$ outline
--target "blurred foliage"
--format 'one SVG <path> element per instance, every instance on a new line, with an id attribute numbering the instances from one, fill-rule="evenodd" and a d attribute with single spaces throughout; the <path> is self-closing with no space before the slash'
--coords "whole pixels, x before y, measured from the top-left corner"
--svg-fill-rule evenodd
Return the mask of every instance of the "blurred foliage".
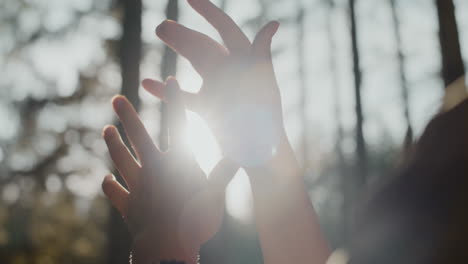
<path id="1" fill-rule="evenodd" d="M 117 92 L 119 76 L 115 74 L 115 41 L 119 33 L 118 13 L 111 1 L 1 1 L 0 6 L 0 29 L 1 33 L 0 58 L 3 75 L 0 85 L 0 119 L 5 125 L 0 133 L 0 178 L 2 198 L 0 205 L 0 263 L 103 263 L 106 256 L 106 229 L 108 205 L 101 195 L 97 196 L 100 186 L 95 184 L 107 169 L 104 160 L 105 149 L 100 137 L 100 131 L 103 125 L 112 121 L 108 105 L 109 97 Z"/>
<path id="2" fill-rule="evenodd" d="M 6 208 L 2 207 L 2 226 L 7 228 L 2 231 L 2 236 L 0 256 L 4 263 L 103 263 L 105 248 L 107 213 L 107 204 L 100 196 L 90 201 L 81 201 L 70 193 L 64 192 L 55 193 L 41 192 L 36 192 L 34 201 L 28 202 L 24 200 Z M 89 206 L 89 208 L 80 208 L 79 202 L 84 206 Z M 86 213 L 81 212 L 86 209 Z"/>

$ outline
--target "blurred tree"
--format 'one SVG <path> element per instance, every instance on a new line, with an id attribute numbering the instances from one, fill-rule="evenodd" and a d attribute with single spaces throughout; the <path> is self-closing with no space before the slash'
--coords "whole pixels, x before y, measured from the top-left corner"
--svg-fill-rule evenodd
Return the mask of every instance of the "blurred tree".
<path id="1" fill-rule="evenodd" d="M 140 66 L 142 47 L 141 31 L 142 9 L 142 4 L 141 0 L 120 0 L 119 6 L 123 15 L 122 24 L 122 33 L 119 45 L 119 54 L 121 74 L 122 81 L 121 94 L 127 97 L 137 110 L 140 108 L 140 100 L 138 94 L 138 90 L 140 79 Z M 115 208 L 111 207 L 108 230 L 108 263 L 117 264 L 127 264 L 131 245 L 130 237 L 125 224 L 120 214 Z M 130 145 L 126 137 L 122 126 L 118 124 L 118 128 L 120 133 L 123 137 L 124 142 L 130 147 Z M 115 172 L 117 180 L 125 186 L 124 179 Z"/>
<path id="2" fill-rule="evenodd" d="M 365 184 L 367 176 L 367 152 L 363 128 L 364 122 L 361 91 L 362 87 L 362 74 L 360 62 L 360 57 L 358 40 L 356 8 L 356 0 L 348 0 L 351 25 L 350 30 L 351 38 L 354 78 L 355 100 L 356 122 L 356 145 L 357 167 L 355 178 L 354 180 L 359 188 Z"/>
<path id="3" fill-rule="evenodd" d="M 400 78 L 401 92 L 403 105 L 404 117 L 406 122 L 407 130 L 404 141 L 404 153 L 407 153 L 409 150 L 413 140 L 413 132 L 411 122 L 410 112 L 409 107 L 409 100 L 408 83 L 406 75 L 406 60 L 404 55 L 402 39 L 401 32 L 401 25 L 397 10 L 396 0 L 390 0 L 390 4 L 392 16 L 394 32 L 397 47 L 397 51 L 398 69 Z"/>
<path id="4" fill-rule="evenodd" d="M 338 79 L 339 81 L 336 53 L 337 52 L 336 41 L 334 37 L 333 24 L 334 18 L 333 14 L 335 7 L 335 0 L 326 0 L 326 6 L 328 14 L 326 23 L 327 41 L 329 49 L 329 64 L 332 83 L 335 126 L 335 141 L 334 150 L 336 153 L 337 160 L 336 161 L 338 169 L 341 195 L 343 195 L 341 211 L 340 232 L 341 238 L 338 239 L 344 240 L 347 232 L 346 228 L 345 217 L 346 208 L 348 208 L 348 197 L 344 196 L 349 193 L 346 190 L 346 174 L 347 176 L 346 163 L 343 148 L 344 131 L 342 123 L 342 112 L 340 98 L 340 89 Z"/>
<path id="5" fill-rule="evenodd" d="M 305 42 L 305 8 L 301 0 L 297 0 L 297 15 L 296 20 L 297 34 L 296 43 L 297 47 L 296 52 L 298 64 L 298 76 L 300 96 L 301 121 L 302 125 L 301 144 L 301 156 L 304 168 L 308 167 L 309 158 L 308 149 L 308 138 L 310 134 L 308 127 L 309 122 L 308 119 L 308 95 L 309 97 L 308 88 L 306 82 L 306 65 Z"/>
<path id="6" fill-rule="evenodd" d="M 161 77 L 164 81 L 167 77 L 176 75 L 177 65 L 177 54 L 172 49 L 165 45 L 163 53 L 160 67 Z M 159 137 L 159 143 L 160 147 L 163 151 L 167 150 L 169 141 L 168 136 L 168 120 L 166 108 L 166 105 L 163 101 L 161 104 L 161 115 Z M 177 21 L 179 16 L 178 0 L 168 0 L 166 7 L 165 12 L 166 19 Z"/>
<path id="7" fill-rule="evenodd" d="M 362 74 L 360 62 L 360 56 L 358 38 L 356 7 L 356 0 L 349 0 L 348 2 L 350 21 L 351 25 L 350 29 L 350 33 L 352 49 L 352 54 L 354 78 L 355 104 L 356 124 L 355 132 L 356 134 L 356 168 L 353 179 L 348 179 L 346 185 L 348 186 L 346 192 L 350 192 L 354 198 L 361 190 L 366 183 L 368 171 L 367 164 L 368 166 L 367 152 L 363 128 L 364 124 L 363 108 L 362 103 L 362 96 L 361 92 L 362 88 Z M 353 201 L 354 199 L 348 200 Z"/>
<path id="8" fill-rule="evenodd" d="M 458 30 L 453 0 L 435 0 L 436 2 L 439 25 L 439 36 L 442 59 L 442 76 L 444 81 L 445 87 L 447 87 L 465 74 L 465 67 L 463 61 L 461 50 Z"/>
<path id="9" fill-rule="evenodd" d="M 221 0 L 219 4 L 219 8 L 222 10 L 226 10 L 227 0 Z"/>
<path id="10" fill-rule="evenodd" d="M 0 134 L 0 188 L 2 201 L 0 205 L 0 263 L 21 263 L 22 259 L 30 263 L 102 263 L 105 240 L 103 223 L 107 217 L 102 199 L 89 185 L 90 181 L 95 182 L 94 176 L 105 167 L 100 150 L 100 128 L 111 119 L 100 106 L 107 105 L 109 89 L 107 79 L 97 77 L 112 70 L 112 41 L 118 33 L 114 29 L 115 18 L 109 14 L 110 1 L 51 2 L 18 0 L 20 1 L 1 1 L 0 6 L 0 27 L 2 31 L 0 45 L 0 65 L 3 74 L 0 84 L 0 118 L 3 124 Z M 89 117 L 91 111 L 100 111 L 100 115 Z M 103 27 L 92 27 L 96 23 Z"/>

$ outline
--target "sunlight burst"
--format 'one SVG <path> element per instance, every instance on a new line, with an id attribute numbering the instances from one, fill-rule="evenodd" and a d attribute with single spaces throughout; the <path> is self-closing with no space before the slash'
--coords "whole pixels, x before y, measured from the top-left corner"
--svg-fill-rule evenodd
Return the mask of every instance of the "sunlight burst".
<path id="1" fill-rule="evenodd" d="M 211 131 L 207 125 L 201 117 L 195 113 L 190 111 L 186 111 L 187 119 L 187 123 L 186 132 L 187 142 L 189 149 L 193 152 L 198 163 L 202 170 L 207 174 L 211 173 L 210 172 L 221 158 L 221 152 L 219 147 Z"/>
<path id="2" fill-rule="evenodd" d="M 211 131 L 203 119 L 195 113 L 187 111 L 187 123 L 186 132 L 188 149 L 193 152 L 198 163 L 203 171 L 208 175 L 221 158 L 221 151 Z M 228 186 L 226 193 L 226 205 L 228 213 L 235 218 L 241 221 L 247 221 L 251 218 L 252 204 L 249 181 L 247 176 L 243 170 L 239 170 L 234 179 Z"/>

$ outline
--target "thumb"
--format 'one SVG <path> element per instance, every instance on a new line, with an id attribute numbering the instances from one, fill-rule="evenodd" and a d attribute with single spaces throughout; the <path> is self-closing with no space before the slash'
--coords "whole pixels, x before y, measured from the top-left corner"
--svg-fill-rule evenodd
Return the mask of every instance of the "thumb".
<path id="1" fill-rule="evenodd" d="M 208 179 L 209 181 L 209 185 L 213 188 L 215 188 L 220 191 L 224 191 L 227 186 L 232 179 L 234 177 L 240 166 L 232 161 L 226 158 L 225 158 L 218 162 L 218 163 L 214 168 L 209 175 Z"/>
<path id="2" fill-rule="evenodd" d="M 167 85 L 163 82 L 157 80 L 149 79 L 144 79 L 142 82 L 142 87 L 148 92 L 154 96 L 166 102 L 168 101 L 168 93 L 169 93 Z M 181 90 L 183 89 L 178 89 L 178 92 L 183 100 L 186 107 L 191 110 L 197 112 L 200 108 L 200 104 L 199 99 L 197 94 L 192 93 Z"/>
<path id="3" fill-rule="evenodd" d="M 107 175 L 104 179 L 102 183 L 102 189 L 104 193 L 108 198 L 111 202 L 114 207 L 118 210 L 123 217 L 127 217 L 128 210 L 129 196 L 129 192 L 117 181 L 113 175 Z"/>
<path id="4" fill-rule="evenodd" d="M 257 34 L 253 42 L 252 47 L 253 54 L 258 58 L 262 59 L 266 59 L 270 60 L 271 58 L 271 44 L 273 36 L 275 35 L 279 27 L 279 22 L 275 21 L 270 21 L 272 22 L 267 23 Z"/>

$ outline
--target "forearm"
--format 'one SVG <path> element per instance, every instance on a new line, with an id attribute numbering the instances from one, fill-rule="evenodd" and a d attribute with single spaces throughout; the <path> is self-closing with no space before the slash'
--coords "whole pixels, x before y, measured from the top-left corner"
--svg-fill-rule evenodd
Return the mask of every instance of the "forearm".
<path id="1" fill-rule="evenodd" d="M 250 176 L 253 194 L 256 223 L 264 258 L 266 264 L 303 263 L 325 263 L 330 253 L 328 244 L 320 229 L 318 219 L 310 200 L 303 179 L 303 174 L 295 158 L 286 136 L 283 136 L 282 142 L 278 149 L 277 154 L 265 168 L 257 169 L 245 169 Z"/>

